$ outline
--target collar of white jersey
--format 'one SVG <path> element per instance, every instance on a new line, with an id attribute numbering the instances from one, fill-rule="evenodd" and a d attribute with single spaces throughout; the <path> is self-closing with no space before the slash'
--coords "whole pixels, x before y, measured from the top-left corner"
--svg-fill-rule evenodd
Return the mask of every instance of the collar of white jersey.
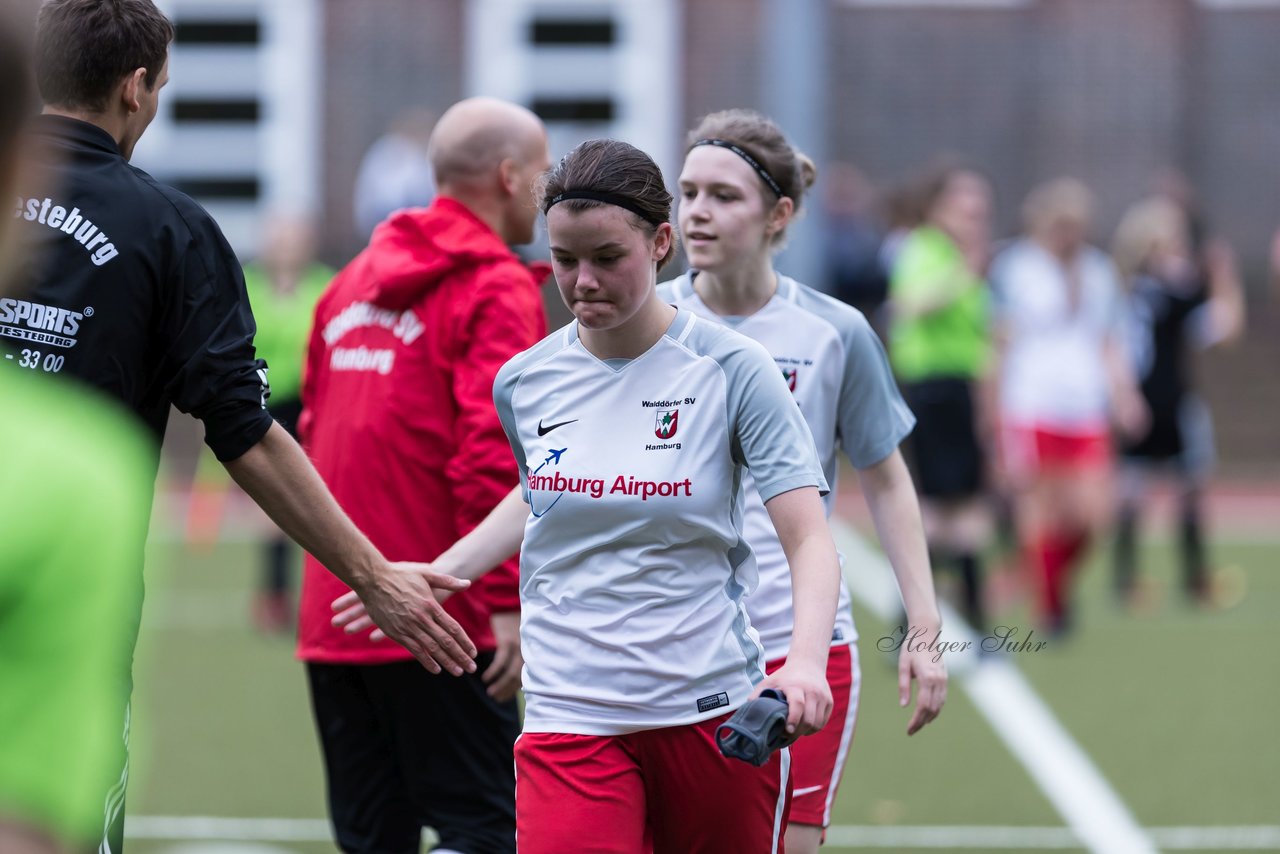
<path id="1" fill-rule="evenodd" d="M 677 315 L 664 334 L 662 338 L 672 338 L 678 343 L 683 343 L 691 332 L 697 320 L 696 313 L 676 306 Z M 579 340 L 579 322 L 575 319 L 564 327 L 563 334 L 563 345 L 567 347 L 573 344 Z"/>
<path id="2" fill-rule="evenodd" d="M 696 298 L 701 299 L 697 294 L 694 288 L 694 279 L 699 271 L 695 269 L 691 269 L 670 282 L 674 299 Z M 775 297 L 787 302 L 796 302 L 799 290 L 798 283 L 792 278 L 781 273 L 776 273 L 778 284 L 776 292 L 770 301 Z"/>

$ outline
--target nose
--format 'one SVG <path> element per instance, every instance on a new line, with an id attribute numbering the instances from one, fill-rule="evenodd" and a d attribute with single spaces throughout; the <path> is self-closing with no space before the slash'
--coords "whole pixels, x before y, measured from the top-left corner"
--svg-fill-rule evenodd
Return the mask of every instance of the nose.
<path id="1" fill-rule="evenodd" d="M 707 214 L 703 203 L 704 195 L 701 191 L 694 193 L 693 197 L 685 197 L 681 199 L 680 205 L 683 212 L 686 217 L 691 220 L 701 221 L 707 219 Z"/>
<path id="2" fill-rule="evenodd" d="M 581 261 L 578 266 L 575 284 L 575 290 L 579 292 L 592 292 L 598 290 L 599 284 L 592 265 Z"/>

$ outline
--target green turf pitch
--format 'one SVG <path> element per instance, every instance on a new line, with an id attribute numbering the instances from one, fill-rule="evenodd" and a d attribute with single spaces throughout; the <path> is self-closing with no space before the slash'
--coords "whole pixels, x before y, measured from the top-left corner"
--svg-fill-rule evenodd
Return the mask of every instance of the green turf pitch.
<path id="1" fill-rule="evenodd" d="M 1280 819 L 1280 741 L 1274 732 L 1280 689 L 1275 613 L 1280 602 L 1277 544 L 1217 546 L 1217 562 L 1242 569 L 1248 592 L 1240 606 L 1223 613 L 1197 613 L 1184 607 L 1174 593 L 1173 552 L 1158 544 L 1143 552 L 1148 573 L 1166 590 L 1165 599 L 1142 617 L 1121 613 L 1109 602 L 1102 566 L 1096 561 L 1081 578 L 1079 631 L 1075 639 L 1017 659 L 1024 673 L 1144 825 L 1276 824 Z M 179 546 L 158 544 L 149 552 L 147 605 L 137 658 L 134 718 L 134 777 L 127 808 L 132 815 L 318 818 L 325 816 L 320 762 L 300 664 L 293 660 L 290 640 L 259 638 L 249 626 L 249 589 L 258 553 L 246 545 L 225 545 L 205 554 L 189 554 Z M 912 739 L 904 735 L 908 715 L 896 705 L 895 673 L 873 644 L 885 629 L 865 612 L 857 612 L 865 678 L 857 734 L 832 822 L 841 825 L 1061 825 L 1061 819 L 955 685 L 942 718 Z M 132 841 L 131 852 L 200 851 L 198 844 L 149 839 Z M 332 851 L 330 843 L 272 843 L 285 851 Z M 1002 618 L 1025 627 L 1025 617 L 1015 610 Z"/>

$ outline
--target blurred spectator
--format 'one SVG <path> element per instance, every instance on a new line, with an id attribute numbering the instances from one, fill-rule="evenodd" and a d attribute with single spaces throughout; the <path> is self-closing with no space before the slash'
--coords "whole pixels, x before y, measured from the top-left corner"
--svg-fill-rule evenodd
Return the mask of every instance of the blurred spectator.
<path id="1" fill-rule="evenodd" d="M 880 252 L 883 234 L 873 214 L 874 190 L 861 171 L 851 164 L 835 161 L 827 166 L 823 182 L 827 232 L 825 246 L 826 273 L 829 293 L 859 310 L 870 320 L 877 316 L 887 296 L 888 280 L 886 269 L 881 265 Z"/>
<path id="2" fill-rule="evenodd" d="M 1117 596 L 1131 602 L 1138 590 L 1135 545 L 1140 507 L 1144 497 L 1147 477 L 1154 469 L 1167 468 L 1177 479 L 1181 507 L 1180 540 L 1184 591 L 1195 601 L 1208 602 L 1210 588 L 1204 542 L 1201 498 L 1214 458 L 1212 423 L 1206 403 L 1192 390 L 1192 354 L 1237 337 L 1244 330 L 1244 298 L 1233 252 L 1222 240 L 1211 240 L 1204 246 L 1202 266 L 1194 249 L 1191 222 L 1180 205 L 1159 195 L 1136 204 L 1125 213 L 1116 232 L 1113 254 L 1129 291 L 1127 347 L 1151 418 L 1146 430 L 1123 443 L 1114 578 Z"/>
<path id="3" fill-rule="evenodd" d="M 269 413 L 297 439 L 296 423 L 301 410 L 301 384 L 302 366 L 316 303 L 335 272 L 316 260 L 316 228 L 309 218 L 300 215 L 278 213 L 268 221 L 260 254 L 256 260 L 244 267 L 246 285 L 258 328 L 254 343 L 258 354 L 270 367 L 271 395 L 267 402 Z M 265 545 L 263 572 L 254 606 L 254 621 L 263 631 L 278 632 L 287 629 L 292 620 L 290 565 L 294 549 L 289 538 L 277 530 Z"/>
<path id="4" fill-rule="evenodd" d="M 965 615 L 979 630 L 984 623 L 980 554 L 988 538 L 990 525 L 983 499 L 984 454 L 978 431 L 975 384 L 989 368 L 988 297 L 984 274 L 990 237 L 991 191 L 986 179 L 974 171 L 949 166 L 928 179 L 921 194 L 924 222 L 904 239 L 892 270 L 889 294 L 891 302 L 890 356 L 907 401 L 919 421 L 910 441 L 926 532 L 935 569 L 952 563 L 960 574 Z"/>
<path id="5" fill-rule="evenodd" d="M 1145 428 L 1145 409 L 1121 345 L 1122 295 L 1113 263 L 1104 253 L 1086 243 L 1093 210 L 1093 194 L 1079 181 L 1059 178 L 1032 190 L 1024 206 L 1027 235 L 999 254 L 992 271 L 1000 355 L 999 393 L 1003 474 L 1013 492 L 1023 554 L 1038 589 L 1042 622 L 1052 635 L 1064 634 L 1071 627 L 1070 582 L 1073 569 L 1093 535 L 1109 522 L 1111 463 L 1109 414 L 1125 436 L 1135 436 Z"/>
<path id="6" fill-rule="evenodd" d="M 427 109 L 416 107 L 405 110 L 395 117 L 386 133 L 373 142 L 363 155 L 356 178 L 353 197 L 355 222 L 358 236 L 366 242 L 376 226 L 393 212 L 408 207 L 426 207 L 435 194 L 435 179 L 426 148 L 436 117 Z"/>

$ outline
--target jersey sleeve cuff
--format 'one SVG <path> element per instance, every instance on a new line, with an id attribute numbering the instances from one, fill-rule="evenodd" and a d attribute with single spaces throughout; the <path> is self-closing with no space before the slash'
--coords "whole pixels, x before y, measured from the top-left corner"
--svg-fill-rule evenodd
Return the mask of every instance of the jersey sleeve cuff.
<path id="1" fill-rule="evenodd" d="M 206 430 L 205 441 L 219 461 L 224 463 L 236 460 L 261 441 L 272 425 L 274 419 L 266 410 L 257 405 L 247 403 L 232 410 L 222 410 L 216 419 L 210 418 L 205 421 Z"/>
<path id="2" fill-rule="evenodd" d="M 778 495 L 803 487 L 814 487 L 818 488 L 820 495 L 826 495 L 830 491 L 824 477 L 820 473 L 815 472 L 806 474 L 796 474 L 765 483 L 756 485 L 757 489 L 763 502 L 767 502 Z"/>

